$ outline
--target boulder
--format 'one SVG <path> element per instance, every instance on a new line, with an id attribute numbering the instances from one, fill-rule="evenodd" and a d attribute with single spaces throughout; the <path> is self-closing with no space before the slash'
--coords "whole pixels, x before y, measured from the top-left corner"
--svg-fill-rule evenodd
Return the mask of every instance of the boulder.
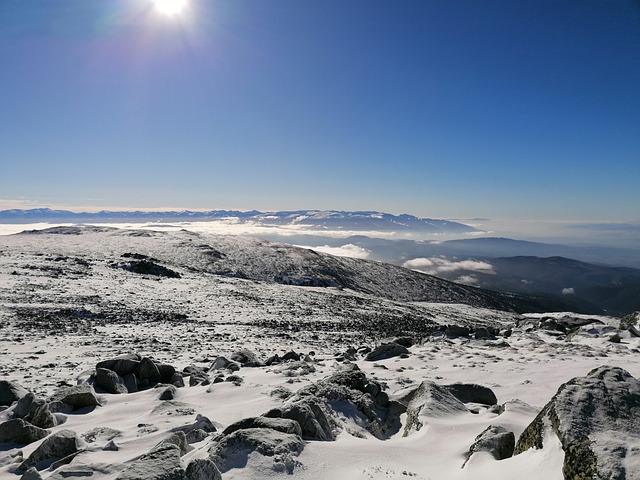
<path id="1" fill-rule="evenodd" d="M 162 448 L 166 445 L 174 445 L 178 447 L 180 451 L 180 456 L 184 455 L 193 449 L 188 443 L 186 439 L 185 433 L 182 431 L 176 431 L 156 445 L 153 450 L 156 450 Z"/>
<path id="2" fill-rule="evenodd" d="M 156 363 L 157 368 L 160 373 L 160 383 L 172 383 L 172 378 L 176 373 L 176 369 L 172 365 L 161 363 Z"/>
<path id="3" fill-rule="evenodd" d="M 302 437 L 302 431 L 299 423 L 294 420 L 286 418 L 273 418 L 258 416 L 260 417 L 252 417 L 241 420 L 230 425 L 223 431 L 223 435 L 228 435 L 238 430 L 252 428 L 267 428 L 285 433 L 294 434 Z"/>
<path id="4" fill-rule="evenodd" d="M 258 358 L 255 353 L 247 349 L 242 349 L 237 351 L 230 355 L 230 360 L 238 363 L 246 367 L 256 367 L 264 365 Z"/>
<path id="5" fill-rule="evenodd" d="M 328 416 L 321 404 L 319 400 L 312 397 L 301 399 L 297 399 L 292 402 L 288 402 L 281 409 L 273 409 L 263 415 L 266 417 L 290 419 L 296 421 L 300 426 L 303 438 L 307 440 L 334 441 L 335 437 Z"/>
<path id="6" fill-rule="evenodd" d="M 209 450 L 209 457 L 218 467 L 222 473 L 234 468 L 243 468 L 247 463 L 248 458 L 251 453 L 256 452 L 264 456 L 270 457 L 288 455 L 298 456 L 304 448 L 304 442 L 299 436 L 263 428 L 251 428 L 236 431 L 224 437 Z"/>
<path id="7" fill-rule="evenodd" d="M 129 373 L 124 376 L 123 377 L 123 381 L 128 393 L 134 393 L 139 391 L 138 384 L 138 380 L 134 373 Z"/>
<path id="8" fill-rule="evenodd" d="M 470 334 L 470 329 L 469 327 L 454 325 L 449 325 L 445 331 L 445 335 L 450 338 L 464 337 L 468 337 Z"/>
<path id="9" fill-rule="evenodd" d="M 96 386 L 103 388 L 106 392 L 114 394 L 124 394 L 129 393 L 122 378 L 114 371 L 103 368 L 97 368 L 96 373 L 95 382 Z"/>
<path id="10" fill-rule="evenodd" d="M 47 401 L 37 397 L 32 393 L 28 393 L 17 402 L 13 411 L 13 417 L 23 419 L 35 426 L 45 429 L 56 426 L 58 423 L 57 419 L 53 413 L 49 410 L 49 405 Z"/>
<path id="11" fill-rule="evenodd" d="M 20 478 L 20 480 L 43 480 L 42 477 L 36 468 L 32 467 L 31 466 Z"/>
<path id="12" fill-rule="evenodd" d="M 31 454 L 28 458 L 21 463 L 18 470 L 25 471 L 32 467 L 40 469 L 46 468 L 56 461 L 77 453 L 82 448 L 84 444 L 77 434 L 70 430 L 64 429 L 48 436 Z"/>
<path id="13" fill-rule="evenodd" d="M 82 385 L 70 386 L 60 388 L 51 396 L 49 400 L 51 403 L 58 402 L 71 406 L 75 410 L 87 407 L 92 407 L 100 405 L 92 386 L 87 384 Z"/>
<path id="14" fill-rule="evenodd" d="M 35 426 L 19 418 L 17 418 L 1 423 L 0 424 L 0 443 L 29 444 L 42 439 L 49 435 L 48 431 Z"/>
<path id="15" fill-rule="evenodd" d="M 627 459 L 640 450 L 640 382 L 622 368 L 603 366 L 593 370 L 584 377 L 577 377 L 562 385 L 550 401 L 519 437 L 515 451 L 516 455 L 531 448 L 544 448 L 544 439 L 549 427 L 559 439 L 565 454 L 563 466 L 564 478 L 577 479 L 603 478 L 610 479 L 640 478 L 640 464 Z"/>
<path id="16" fill-rule="evenodd" d="M 116 480 L 186 480 L 186 474 L 180 463 L 181 452 L 180 448 L 174 444 L 162 442 L 148 453 L 143 455 L 128 465 L 120 474 Z"/>
<path id="17" fill-rule="evenodd" d="M 102 368 L 110 370 L 123 377 L 134 372 L 140 363 L 140 356 L 132 353 L 123 355 L 110 359 L 99 362 L 96 365 L 96 369 Z"/>
<path id="18" fill-rule="evenodd" d="M 405 354 L 409 354 L 409 350 L 404 346 L 394 343 L 389 343 L 387 344 L 383 344 L 378 346 L 366 355 L 365 360 L 370 361 L 377 361 L 395 357 Z"/>
<path id="19" fill-rule="evenodd" d="M 141 359 L 138 365 L 134 371 L 134 373 L 141 383 L 146 381 L 150 387 L 160 382 L 162 377 L 161 376 L 160 371 L 154 362 L 149 357 L 145 357 Z"/>
<path id="20" fill-rule="evenodd" d="M 283 355 L 281 359 L 283 362 L 290 361 L 299 361 L 301 358 L 299 354 L 293 351 L 289 351 Z"/>
<path id="21" fill-rule="evenodd" d="M 111 440 L 123 434 L 120 430 L 119 430 L 108 427 L 96 427 L 81 435 L 84 440 L 89 443 L 100 441 L 106 442 Z"/>
<path id="22" fill-rule="evenodd" d="M 26 396 L 29 392 L 18 384 L 17 382 L 5 380 L 0 380 L 0 406 L 10 406 L 15 402 Z"/>
<path id="23" fill-rule="evenodd" d="M 487 387 L 475 384 L 467 384 L 457 383 L 444 386 L 450 393 L 463 403 L 477 403 L 485 405 L 495 405 L 498 403 L 497 398 L 492 390 Z"/>
<path id="24" fill-rule="evenodd" d="M 209 459 L 195 459 L 188 464 L 186 471 L 186 480 L 222 480 L 222 476 L 221 473 L 213 461 Z"/>
<path id="25" fill-rule="evenodd" d="M 398 401 L 406 408 L 407 418 L 403 435 L 407 437 L 410 433 L 419 431 L 423 426 L 428 417 L 440 417 L 468 413 L 463 403 L 450 392 L 448 388 L 436 384 L 430 381 L 423 381 L 419 386 L 411 390 Z"/>
<path id="26" fill-rule="evenodd" d="M 515 436 L 513 432 L 507 431 L 504 427 L 491 425 L 475 438 L 474 442 L 467 453 L 463 468 L 474 453 L 481 452 L 485 452 L 489 453 L 497 460 L 501 460 L 512 457 L 515 449 Z"/>
<path id="27" fill-rule="evenodd" d="M 179 388 L 185 387 L 185 385 L 183 375 L 179 372 L 175 372 L 172 376 L 169 382 L 171 384 Z"/>
<path id="28" fill-rule="evenodd" d="M 232 371 L 236 371 L 240 369 L 240 366 L 238 362 L 230 360 L 223 356 L 218 356 L 212 363 L 210 367 L 210 371 L 213 370 L 220 370 L 227 369 Z"/>
<path id="29" fill-rule="evenodd" d="M 164 401 L 165 400 L 174 400 L 177 393 L 177 390 L 175 386 L 171 385 L 169 385 L 161 388 L 161 392 L 158 397 L 158 400 Z"/>

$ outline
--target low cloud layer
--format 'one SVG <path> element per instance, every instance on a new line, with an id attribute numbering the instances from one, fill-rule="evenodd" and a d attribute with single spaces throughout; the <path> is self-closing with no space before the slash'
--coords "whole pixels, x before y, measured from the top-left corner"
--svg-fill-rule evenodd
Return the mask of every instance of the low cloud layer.
<path id="1" fill-rule="evenodd" d="M 346 257 L 365 259 L 369 257 L 371 253 L 369 250 L 353 244 L 348 244 L 338 247 L 332 247 L 328 245 L 313 247 L 302 246 L 302 248 L 309 248 L 315 251 L 328 254 L 337 256 Z"/>
<path id="2" fill-rule="evenodd" d="M 418 258 L 407 261 L 403 264 L 404 267 L 423 272 L 432 275 L 436 275 L 461 271 L 473 271 L 488 274 L 496 274 L 491 263 L 469 259 L 460 261 L 454 260 L 450 260 L 440 257 L 431 257 L 429 258 Z"/>

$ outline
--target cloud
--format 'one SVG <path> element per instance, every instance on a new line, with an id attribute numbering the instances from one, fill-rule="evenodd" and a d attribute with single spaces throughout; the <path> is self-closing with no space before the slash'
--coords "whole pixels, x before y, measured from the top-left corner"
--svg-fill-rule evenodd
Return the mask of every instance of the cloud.
<path id="1" fill-rule="evenodd" d="M 573 288 L 563 288 L 562 290 L 562 294 L 565 295 L 574 295 L 575 293 L 575 289 Z"/>
<path id="2" fill-rule="evenodd" d="M 316 247 L 300 246 L 298 247 L 311 249 L 318 252 L 329 254 L 337 256 L 356 258 L 365 259 L 369 257 L 371 253 L 371 251 L 359 246 L 351 244 L 347 244 L 339 247 L 332 247 L 328 245 L 320 246 Z"/>
<path id="3" fill-rule="evenodd" d="M 454 280 L 457 283 L 473 286 L 478 284 L 479 280 L 475 277 L 472 275 L 464 275 L 459 277 Z"/>
<path id="4" fill-rule="evenodd" d="M 488 274 L 496 274 L 491 263 L 469 259 L 460 261 L 450 260 L 440 257 L 431 257 L 429 258 L 418 258 L 406 261 L 402 266 L 432 275 L 455 272 L 460 270 L 471 271 Z"/>

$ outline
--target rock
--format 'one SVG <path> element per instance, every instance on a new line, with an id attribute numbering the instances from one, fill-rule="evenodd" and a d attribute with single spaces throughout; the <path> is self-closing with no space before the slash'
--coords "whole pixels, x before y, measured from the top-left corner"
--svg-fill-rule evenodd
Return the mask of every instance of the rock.
<path id="1" fill-rule="evenodd" d="M 289 351 L 283 355 L 281 359 L 283 362 L 290 361 L 300 361 L 300 355 L 297 353 L 293 351 Z"/>
<path id="2" fill-rule="evenodd" d="M 237 386 L 239 386 L 243 383 L 244 379 L 241 377 L 237 375 L 228 375 L 230 376 L 226 377 L 224 381 L 233 383 Z"/>
<path id="3" fill-rule="evenodd" d="M 149 386 L 153 386 L 161 381 L 161 375 L 159 370 L 155 363 L 148 357 L 143 357 L 134 372 L 134 373 L 138 379 L 142 382 L 147 381 Z"/>
<path id="4" fill-rule="evenodd" d="M 640 382 L 622 368 L 604 366 L 592 370 L 586 377 L 577 377 L 562 385 L 554 396 L 522 434 L 517 442 L 515 453 L 519 454 L 533 447 L 542 449 L 547 428 L 551 428 L 560 441 L 565 454 L 563 468 L 564 478 L 577 479 L 603 478 L 610 479 L 640 478 L 640 465 L 636 462 L 628 462 L 627 458 L 640 450 Z"/>
<path id="5" fill-rule="evenodd" d="M 98 441 L 109 441 L 121 435 L 123 433 L 119 430 L 107 427 L 95 427 L 82 435 L 83 440 L 89 443 L 92 443 Z"/>
<path id="6" fill-rule="evenodd" d="M 418 431 L 423 427 L 424 423 L 425 417 L 439 417 L 468 413 L 463 403 L 457 398 L 445 387 L 436 384 L 430 381 L 423 381 L 417 388 L 413 389 L 398 401 L 406 407 L 407 418 L 403 436 L 407 436 L 414 431 Z"/>
<path id="7" fill-rule="evenodd" d="M 408 354 L 409 350 L 405 347 L 401 345 L 394 343 L 389 343 L 387 344 L 383 344 L 378 346 L 366 355 L 365 360 L 370 361 L 377 361 L 395 357 L 399 356 L 403 354 Z"/>
<path id="8" fill-rule="evenodd" d="M 446 329 L 445 334 L 448 338 L 467 337 L 470 335 L 470 328 L 462 326 L 455 325 L 451 325 Z"/>
<path id="9" fill-rule="evenodd" d="M 161 449 L 166 445 L 174 445 L 178 447 L 180 451 L 180 456 L 184 455 L 193 449 L 188 443 L 186 439 L 185 433 L 182 431 L 176 431 L 156 445 L 153 450 Z"/>
<path id="10" fill-rule="evenodd" d="M 256 367 L 264 365 L 258 358 L 255 353 L 247 349 L 242 349 L 235 352 L 230 356 L 230 360 L 238 363 L 246 367 Z"/>
<path id="11" fill-rule="evenodd" d="M 49 435 L 48 431 L 35 426 L 19 418 L 17 418 L 1 423 L 0 424 L 0 443 L 29 444 L 42 439 Z"/>
<path id="12" fill-rule="evenodd" d="M 103 368 L 96 368 L 96 386 L 103 388 L 106 392 L 114 394 L 124 394 L 129 393 L 122 378 L 114 371 Z"/>
<path id="13" fill-rule="evenodd" d="M 99 406 L 100 404 L 96 396 L 95 391 L 91 385 L 85 384 L 84 385 L 80 385 L 64 387 L 59 388 L 49 399 L 50 402 L 60 402 L 71 406 L 75 410 L 87 407 Z"/>
<path id="14" fill-rule="evenodd" d="M 473 445 L 470 448 L 463 466 L 463 468 L 474 453 L 479 452 L 488 452 L 497 460 L 501 460 L 512 457 L 515 449 L 515 436 L 513 432 L 507 431 L 504 427 L 491 425 L 475 438 Z"/>
<path id="15" fill-rule="evenodd" d="M 104 451 L 119 451 L 119 447 L 115 442 L 114 440 L 109 440 L 105 445 L 103 448 Z"/>
<path id="16" fill-rule="evenodd" d="M 207 417 L 197 413 L 195 422 L 192 424 L 184 425 L 171 430 L 175 432 L 181 431 L 188 435 L 190 431 L 201 430 L 207 433 L 216 432 L 217 430 L 213 423 Z"/>
<path id="17" fill-rule="evenodd" d="M 490 330 L 489 328 L 481 326 L 477 326 L 474 330 L 474 338 L 477 339 L 495 339 L 495 333 Z"/>
<path id="18" fill-rule="evenodd" d="M 182 374 L 178 372 L 177 372 L 172 375 L 172 376 L 169 383 L 179 388 L 185 387 L 184 379 Z"/>
<path id="19" fill-rule="evenodd" d="M 230 425 L 223 431 L 223 435 L 228 435 L 238 430 L 252 428 L 267 428 L 285 433 L 287 433 L 302 436 L 302 430 L 299 423 L 294 420 L 286 418 L 272 418 L 258 416 L 260 417 L 252 417 L 241 420 Z"/>
<path id="20" fill-rule="evenodd" d="M 450 393 L 463 403 L 477 403 L 485 405 L 495 405 L 498 403 L 497 398 L 492 390 L 487 387 L 475 384 L 467 384 L 457 383 L 444 386 Z"/>
<path id="21" fill-rule="evenodd" d="M 276 354 L 266 359 L 268 360 L 265 361 L 265 366 L 270 366 L 276 364 L 278 364 L 282 362 L 282 360 L 279 356 L 279 355 Z"/>
<path id="22" fill-rule="evenodd" d="M 415 343 L 414 339 L 410 337 L 397 337 L 390 343 L 393 343 L 409 348 L 416 344 Z"/>
<path id="23" fill-rule="evenodd" d="M 222 473 L 234 468 L 242 468 L 247 465 L 248 456 L 253 452 L 257 452 L 261 455 L 271 457 L 285 455 L 299 455 L 304 448 L 304 442 L 299 436 L 280 432 L 275 430 L 262 428 L 254 428 L 238 430 L 223 438 L 209 450 L 210 459 L 216 464 Z"/>
<path id="24" fill-rule="evenodd" d="M 115 465 L 100 463 L 102 464 L 86 464 L 74 465 L 76 464 L 62 466 L 55 471 L 47 480 L 63 480 L 77 478 L 105 478 L 106 476 L 110 476 L 117 472 L 119 466 Z"/>
<path id="25" fill-rule="evenodd" d="M 112 359 L 101 361 L 96 364 L 96 370 L 100 368 L 111 370 L 121 377 L 123 377 L 134 372 L 140 363 L 140 357 L 136 354 L 125 354 Z"/>
<path id="26" fill-rule="evenodd" d="M 172 365 L 160 363 L 156 363 L 157 368 L 160 373 L 160 383 L 172 383 L 172 378 L 176 373 L 176 369 Z"/>
<path id="27" fill-rule="evenodd" d="M 198 367 L 192 365 L 184 368 L 184 373 L 190 376 L 189 381 L 190 386 L 194 386 L 199 384 L 206 385 L 210 383 L 210 379 L 207 373 L 202 369 Z"/>
<path id="28" fill-rule="evenodd" d="M 123 377 L 123 381 L 128 393 L 134 393 L 139 391 L 138 384 L 138 380 L 134 373 L 128 373 Z"/>
<path id="29" fill-rule="evenodd" d="M 17 382 L 5 380 L 0 380 L 0 406 L 10 406 L 15 402 L 26 396 L 29 392 L 17 383 Z"/>
<path id="30" fill-rule="evenodd" d="M 162 444 L 161 444 L 128 465 L 117 478 L 117 480 L 186 480 L 186 474 L 181 465 L 180 459 L 181 453 L 180 448 L 176 445 L 170 444 Z"/>
<path id="31" fill-rule="evenodd" d="M 32 467 L 31 466 L 20 478 L 20 480 L 42 480 L 42 477 L 36 468 Z"/>
<path id="32" fill-rule="evenodd" d="M 329 419 L 323 408 L 318 400 L 311 397 L 289 403 L 279 409 L 274 409 L 264 414 L 265 417 L 282 418 L 294 420 L 299 424 L 302 434 L 302 438 L 309 440 L 332 441 L 335 439 Z"/>
<path id="33" fill-rule="evenodd" d="M 172 385 L 169 385 L 161 388 L 163 389 L 158 397 L 158 400 L 174 400 L 177 393 L 177 391 L 176 387 Z"/>
<path id="34" fill-rule="evenodd" d="M 48 436 L 33 452 L 28 458 L 21 463 L 18 470 L 25 471 L 34 466 L 39 469 L 46 468 L 56 461 L 74 454 L 78 452 L 83 447 L 83 443 L 74 431 L 64 429 Z"/>
<path id="35" fill-rule="evenodd" d="M 222 480 L 222 475 L 215 463 L 208 459 L 195 459 L 187 465 L 186 474 L 186 480 Z"/>
<path id="36" fill-rule="evenodd" d="M 38 398 L 32 393 L 28 393 L 17 402 L 13 411 L 13 417 L 23 419 L 36 426 L 44 429 L 56 426 L 58 422 L 55 416 L 48 408 L 48 404 L 44 399 Z"/>
<path id="37" fill-rule="evenodd" d="M 190 431 L 186 432 L 186 438 L 187 442 L 191 445 L 191 444 L 198 443 L 208 438 L 211 435 L 205 431 L 201 429 L 195 429 Z"/>

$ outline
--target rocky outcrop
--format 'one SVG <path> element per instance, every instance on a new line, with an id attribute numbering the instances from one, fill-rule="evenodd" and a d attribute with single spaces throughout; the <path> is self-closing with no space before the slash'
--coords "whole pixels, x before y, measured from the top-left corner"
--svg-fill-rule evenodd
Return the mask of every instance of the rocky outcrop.
<path id="1" fill-rule="evenodd" d="M 180 448 L 176 445 L 168 443 L 163 443 L 131 463 L 121 473 L 116 480 L 186 480 L 186 474 L 180 462 L 181 453 Z"/>
<path id="2" fill-rule="evenodd" d="M 238 430 L 224 437 L 209 450 L 210 459 L 216 464 L 222 473 L 234 468 L 243 468 L 247 463 L 248 456 L 254 451 L 264 456 L 273 457 L 276 462 L 283 458 L 299 455 L 304 448 L 304 441 L 297 435 L 281 432 L 267 428 L 251 428 Z"/>
<path id="3" fill-rule="evenodd" d="M 513 432 L 507 431 L 504 427 L 491 425 L 475 438 L 474 442 L 467 453 L 463 468 L 474 453 L 481 452 L 486 452 L 490 454 L 497 460 L 501 460 L 512 457 L 515 449 L 515 436 Z"/>
<path id="4" fill-rule="evenodd" d="M 365 359 L 369 361 L 377 361 L 395 357 L 403 355 L 409 355 L 409 350 L 405 346 L 395 343 L 388 343 L 379 345 L 366 355 Z"/>
<path id="5" fill-rule="evenodd" d="M 72 410 L 76 410 L 88 407 L 94 407 L 100 405 L 95 392 L 91 385 L 84 384 L 82 385 L 63 387 L 57 390 L 49 399 L 50 404 L 55 404 L 59 403 L 69 406 Z"/>
<path id="6" fill-rule="evenodd" d="M 241 420 L 230 425 L 223 431 L 223 435 L 228 435 L 238 430 L 253 428 L 267 428 L 281 432 L 295 435 L 302 436 L 302 430 L 299 423 L 294 420 L 286 418 L 276 418 L 262 417 L 252 417 Z"/>
<path id="7" fill-rule="evenodd" d="M 490 388 L 475 384 L 469 384 L 457 383 L 455 384 L 451 384 L 444 387 L 446 389 L 455 397 L 463 403 L 477 403 L 485 405 L 495 405 L 498 403 L 497 398 L 493 391 Z"/>
<path id="8" fill-rule="evenodd" d="M 640 449 L 640 382 L 621 368 L 604 366 L 593 370 L 586 377 L 577 377 L 562 385 L 551 400 L 521 435 L 514 452 L 518 454 L 532 448 L 543 448 L 545 432 L 550 428 L 559 439 L 565 454 L 563 469 L 564 478 L 575 480 L 640 478 L 640 471 L 636 463 L 626 462 L 625 458 Z"/>
<path id="9" fill-rule="evenodd" d="M 138 355 L 134 353 L 130 353 L 96 363 L 95 372 L 90 375 L 88 381 L 107 393 L 118 394 L 132 393 L 154 387 L 161 383 L 174 385 L 178 387 L 184 387 L 182 376 L 177 373 L 175 367 L 155 361 L 151 358 Z"/>
<path id="10" fill-rule="evenodd" d="M 48 431 L 35 426 L 18 418 L 1 423 L 0 424 L 0 443 L 29 444 L 42 439 L 49 435 Z"/>
<path id="11" fill-rule="evenodd" d="M 208 459 L 194 459 L 188 466 L 186 470 L 186 480 L 222 480 L 222 475 L 215 463 Z"/>
<path id="12" fill-rule="evenodd" d="M 9 406 L 20 399 L 30 393 L 16 382 L 5 380 L 0 380 L 0 406 Z"/>
<path id="13" fill-rule="evenodd" d="M 18 470 L 25 471 L 34 466 L 39 469 L 49 467 L 52 463 L 75 454 L 83 448 L 84 444 L 77 434 L 71 430 L 63 429 L 47 437 L 33 452 L 28 458 L 21 463 Z"/>

